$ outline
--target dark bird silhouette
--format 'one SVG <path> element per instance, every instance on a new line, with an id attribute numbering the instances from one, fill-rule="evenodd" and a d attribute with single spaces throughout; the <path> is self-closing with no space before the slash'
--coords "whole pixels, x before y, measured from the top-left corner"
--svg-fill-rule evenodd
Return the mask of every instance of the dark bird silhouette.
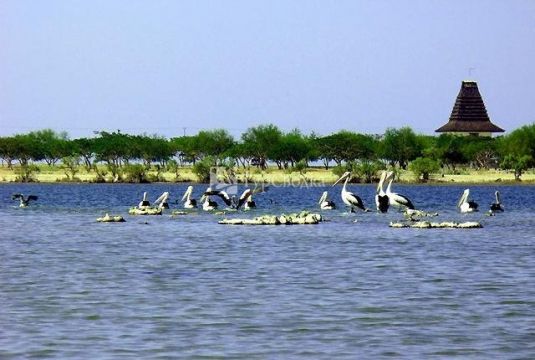
<path id="1" fill-rule="evenodd" d="M 20 202 L 19 207 L 25 207 L 29 205 L 30 201 L 36 201 L 38 198 L 38 196 L 32 195 L 26 196 L 25 198 L 23 194 L 18 193 L 12 195 L 12 200 L 20 199 L 19 200 Z"/>

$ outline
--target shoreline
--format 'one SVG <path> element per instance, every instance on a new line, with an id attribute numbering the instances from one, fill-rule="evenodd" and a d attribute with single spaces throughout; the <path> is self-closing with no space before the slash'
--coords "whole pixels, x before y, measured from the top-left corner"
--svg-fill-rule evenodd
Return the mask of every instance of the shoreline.
<path id="1" fill-rule="evenodd" d="M 513 172 L 498 170 L 480 170 L 462 169 L 456 174 L 449 173 L 441 174 L 431 174 L 428 182 L 417 181 L 412 172 L 405 170 L 399 170 L 399 176 L 396 180 L 396 184 L 419 185 L 460 185 L 464 184 L 477 185 L 535 185 L 535 171 L 532 169 L 523 174 L 520 181 L 515 181 Z M 321 168 L 308 168 L 305 173 L 291 172 L 274 168 L 268 168 L 267 170 L 261 171 L 257 169 L 251 169 L 246 171 L 239 169 L 236 173 L 237 184 L 261 184 L 283 186 L 315 186 L 330 185 L 335 182 L 338 178 L 332 171 Z M 35 181 L 27 183 L 45 184 L 49 183 L 66 184 L 129 184 L 134 182 L 121 181 L 115 182 L 108 175 L 105 182 L 96 182 L 96 173 L 83 170 L 76 174 L 76 180 L 67 179 L 65 172 L 56 166 L 40 165 L 40 171 L 35 174 Z M 179 169 L 177 178 L 174 173 L 162 172 L 161 177 L 165 181 L 158 181 L 146 182 L 150 184 L 181 184 L 186 183 L 201 184 L 189 166 Z M 24 184 L 16 181 L 17 174 L 3 165 L 0 169 L 0 184 Z M 367 185 L 367 183 L 354 182 L 350 185 Z M 151 171 L 147 174 L 155 176 L 157 172 Z"/>

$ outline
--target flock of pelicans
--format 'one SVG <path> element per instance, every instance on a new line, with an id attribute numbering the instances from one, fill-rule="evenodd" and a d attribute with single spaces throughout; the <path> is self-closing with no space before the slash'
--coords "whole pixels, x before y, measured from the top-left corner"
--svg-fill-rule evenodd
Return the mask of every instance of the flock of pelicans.
<path id="1" fill-rule="evenodd" d="M 226 206 L 236 210 L 241 209 L 246 210 L 256 208 L 256 204 L 252 197 L 257 193 L 267 191 L 265 187 L 250 189 L 246 189 L 239 198 L 231 197 L 223 190 L 214 190 L 210 187 L 207 188 L 198 202 L 192 197 L 193 187 L 189 185 L 181 200 L 185 209 L 193 209 L 198 207 L 199 203 L 204 211 L 212 211 L 218 209 L 218 204 L 212 197 L 217 196 L 224 202 Z M 415 208 L 413 204 L 409 198 L 403 195 L 392 191 L 392 183 L 394 179 L 394 173 L 383 171 L 376 189 L 375 200 L 377 211 L 386 213 L 390 206 L 405 209 L 414 210 Z M 355 212 L 356 208 L 366 212 L 371 210 L 366 208 L 361 198 L 354 193 L 347 190 L 347 185 L 351 177 L 351 172 L 346 172 L 332 185 L 333 187 L 342 181 L 344 182 L 341 192 L 341 198 L 345 205 L 348 206 L 350 212 Z M 469 199 L 469 189 L 465 189 L 457 205 L 460 212 L 465 213 L 478 211 L 478 204 Z M 336 208 L 334 201 L 330 200 L 328 192 L 324 191 L 319 201 L 320 208 L 324 210 L 331 210 Z M 31 201 L 35 201 L 39 198 L 33 194 L 26 197 L 19 193 L 12 196 L 12 200 L 19 200 L 21 208 L 28 206 Z M 158 209 L 165 209 L 169 208 L 169 192 L 164 192 L 154 203 Z M 499 191 L 495 191 L 495 202 L 491 204 L 489 211 L 491 213 L 500 212 L 504 210 L 500 200 Z M 152 208 L 145 191 L 142 200 L 136 208 L 140 209 Z M 385 182 L 389 182 L 385 191 L 384 187 Z"/>

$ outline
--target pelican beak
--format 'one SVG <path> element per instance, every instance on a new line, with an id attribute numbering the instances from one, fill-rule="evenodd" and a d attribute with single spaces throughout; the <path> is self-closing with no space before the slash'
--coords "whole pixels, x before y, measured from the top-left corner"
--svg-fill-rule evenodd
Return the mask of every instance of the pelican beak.
<path id="1" fill-rule="evenodd" d="M 460 207 L 463 202 L 467 199 L 469 191 L 468 190 L 467 188 L 463 193 L 463 194 L 459 200 L 457 206 L 458 207 Z"/>
<path id="2" fill-rule="evenodd" d="M 350 177 L 350 172 L 346 172 L 331 186 L 333 187 L 343 180 L 345 180 L 349 175 Z"/>
<path id="3" fill-rule="evenodd" d="M 181 200 L 181 201 L 185 201 L 189 194 L 190 195 L 192 191 L 192 188 L 188 187 L 188 188 L 184 194 Z"/>
<path id="4" fill-rule="evenodd" d="M 387 172 L 385 171 L 384 170 L 381 174 L 381 176 L 379 182 L 377 186 L 376 193 L 378 194 L 381 190 L 383 186 L 383 184 L 386 178 Z"/>

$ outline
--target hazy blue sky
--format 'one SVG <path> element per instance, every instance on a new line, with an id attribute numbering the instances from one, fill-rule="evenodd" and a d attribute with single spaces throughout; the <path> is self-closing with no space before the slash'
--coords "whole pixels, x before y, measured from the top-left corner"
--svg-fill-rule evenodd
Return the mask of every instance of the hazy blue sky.
<path id="1" fill-rule="evenodd" d="M 170 137 L 182 134 L 184 126 L 190 135 L 204 128 L 226 128 L 236 135 L 255 125 L 273 123 L 286 130 L 294 127 L 323 134 L 345 129 L 366 133 L 382 133 L 388 127 L 411 126 L 416 132 L 430 134 L 447 121 L 462 79 L 477 79 L 491 119 L 507 131 L 535 121 L 535 1 L 272 1 L 109 1 L 48 1 L 0 0 L 0 136 L 46 128 L 68 131 L 71 137 L 91 136 L 94 130 L 119 130 L 131 133 L 156 133 Z"/>

